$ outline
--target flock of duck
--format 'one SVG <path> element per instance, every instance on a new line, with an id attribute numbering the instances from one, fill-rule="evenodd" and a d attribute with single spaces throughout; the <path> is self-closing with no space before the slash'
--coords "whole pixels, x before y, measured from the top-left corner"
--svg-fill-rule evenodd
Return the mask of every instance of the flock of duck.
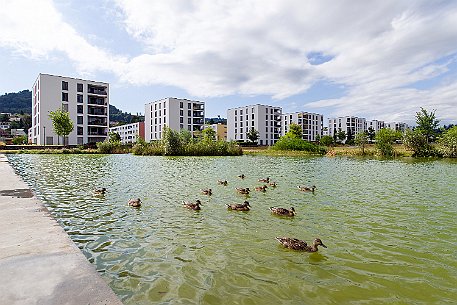
<path id="1" fill-rule="evenodd" d="M 309 246 L 305 241 L 294 238 L 286 237 L 276 237 L 275 239 L 282 245 L 287 248 L 299 251 L 312 252 L 318 252 L 318 245 L 327 248 L 319 238 L 314 239 L 313 243 Z M 292 206 L 288 209 L 281 207 L 269 207 L 271 213 L 279 216 L 290 217 L 294 217 L 296 214 L 295 210 Z M 244 203 L 226 204 L 227 210 L 238 211 L 249 211 L 251 207 L 248 201 L 245 200 Z M 270 177 L 257 180 L 266 184 L 255 187 L 255 191 L 266 192 L 267 187 L 275 188 L 277 187 L 277 183 L 270 180 Z M 182 206 L 188 209 L 197 211 L 201 210 L 202 203 L 199 199 L 194 202 L 182 201 Z M 141 198 L 138 198 L 128 200 L 128 205 L 135 208 L 141 207 Z M 316 186 L 309 187 L 303 186 L 298 186 L 299 191 L 315 193 Z M 251 191 L 249 188 L 234 188 L 238 193 L 244 195 L 249 195 Z M 95 195 L 104 195 L 106 192 L 106 188 L 93 190 Z M 212 188 L 207 189 L 202 189 L 201 192 L 203 195 L 212 196 Z M 227 186 L 228 184 L 227 180 L 218 180 L 217 183 L 223 186 Z M 246 177 L 243 173 L 237 177 L 245 180 Z"/>

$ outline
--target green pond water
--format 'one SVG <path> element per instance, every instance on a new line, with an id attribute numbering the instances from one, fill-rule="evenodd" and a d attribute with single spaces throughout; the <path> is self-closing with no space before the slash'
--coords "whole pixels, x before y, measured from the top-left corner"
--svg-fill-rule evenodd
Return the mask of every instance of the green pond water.
<path id="1" fill-rule="evenodd" d="M 452 160 L 377 160 L 317 157 L 301 158 L 244 156 L 240 157 L 142 157 L 130 155 L 8 155 L 9 160 L 15 169 L 32 188 L 82 251 L 125 304 L 457 304 L 457 162 Z M 245 197 L 236 193 L 235 187 L 253 187 L 263 185 L 256 180 L 269 176 L 279 185 L 265 193 L 253 192 L 247 199 L 253 208 L 248 212 L 227 211 L 225 204 L 245 201 Z M 316 253 L 303 253 L 283 248 L 275 241 L 275 236 L 291 236 L 311 242 L 317 236 L 329 247 Z M 298 215 L 293 219 L 274 217 L 269 210 L 271 206 L 294 207 Z M 181 200 L 203 201 L 202 211 L 196 212 L 182 208 Z M 136 197 L 143 199 L 143 206 L 139 209 L 128 207 L 127 200 Z M 315 194 L 299 192 L 297 185 L 317 185 Z M 104 197 L 94 197 L 91 190 L 105 186 L 108 191 Z M 201 188 L 213 188 L 212 197 L 199 194 Z M 228 180 L 228 186 L 217 185 L 217 179 Z M 236 177 L 242 172 L 248 177 L 243 180 Z"/>

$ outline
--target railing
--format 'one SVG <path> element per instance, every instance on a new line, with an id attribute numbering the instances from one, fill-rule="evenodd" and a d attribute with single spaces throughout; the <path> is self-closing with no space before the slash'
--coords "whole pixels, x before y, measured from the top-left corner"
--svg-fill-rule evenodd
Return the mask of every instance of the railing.
<path id="1" fill-rule="evenodd" d="M 105 132 L 88 132 L 88 135 L 93 136 L 107 136 L 107 133 Z"/>
<path id="2" fill-rule="evenodd" d="M 199 110 L 203 111 L 203 105 L 194 105 L 193 108 L 193 110 Z"/>
<path id="3" fill-rule="evenodd" d="M 203 116 L 203 111 L 194 111 L 193 114 L 194 117 L 203 117 L 204 115 Z"/>
<path id="4" fill-rule="evenodd" d="M 88 121 L 88 125 L 103 125 L 103 126 L 107 125 L 107 121 L 105 120 L 91 120 L 93 121 Z"/>
<path id="5" fill-rule="evenodd" d="M 107 94 L 106 90 L 102 89 L 89 88 L 88 91 L 89 94 L 105 95 L 107 95 Z"/>
<path id="6" fill-rule="evenodd" d="M 95 99 L 89 98 L 88 103 L 90 105 L 100 105 L 107 106 L 107 102 L 104 99 L 100 98 Z"/>
<path id="7" fill-rule="evenodd" d="M 103 109 L 99 109 L 89 108 L 88 110 L 88 114 L 91 115 L 101 115 L 106 116 L 107 114 L 107 112 L 102 110 Z"/>

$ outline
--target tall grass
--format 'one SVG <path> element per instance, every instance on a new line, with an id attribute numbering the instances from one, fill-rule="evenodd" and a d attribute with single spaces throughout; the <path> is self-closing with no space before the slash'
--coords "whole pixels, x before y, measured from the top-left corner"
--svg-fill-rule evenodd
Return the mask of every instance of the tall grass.
<path id="1" fill-rule="evenodd" d="M 295 151 L 304 151 L 312 153 L 321 154 L 325 154 L 326 150 L 324 147 L 313 144 L 302 139 L 293 137 L 283 136 L 271 147 L 272 150 Z"/>

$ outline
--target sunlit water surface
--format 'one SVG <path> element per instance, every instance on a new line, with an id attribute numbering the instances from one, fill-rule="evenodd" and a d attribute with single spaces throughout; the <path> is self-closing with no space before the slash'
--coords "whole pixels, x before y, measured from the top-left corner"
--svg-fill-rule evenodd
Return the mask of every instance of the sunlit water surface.
<path id="1" fill-rule="evenodd" d="M 429 161 L 392 161 L 315 157 L 306 158 L 252 157 L 141 157 L 128 155 L 8 155 L 14 168 L 33 189 L 89 260 L 126 304 L 448 304 L 455 304 L 457 300 L 457 163 L 449 160 Z M 262 184 L 256 181 L 269 175 L 279 185 L 265 193 L 253 192 L 248 199 L 253 209 L 248 212 L 226 211 L 225 203 L 241 202 L 246 198 L 235 193 L 235 187 L 251 187 Z M 274 240 L 275 236 L 290 236 L 310 241 L 319 236 L 328 247 L 311 254 L 284 249 Z M 269 206 L 295 207 L 297 215 L 293 220 L 272 216 Z M 199 213 L 182 208 L 181 201 L 200 199 L 204 205 Z M 317 185 L 316 194 L 299 192 L 296 185 Z M 135 197 L 143 199 L 143 206 L 139 209 L 128 207 L 127 200 Z M 92 189 L 105 187 L 109 190 L 104 197 L 93 197 Z M 213 195 L 209 197 L 200 194 L 201 188 L 213 188 Z M 227 179 L 229 184 L 225 187 L 217 184 L 218 179 Z M 236 177 L 242 172 L 248 177 L 243 180 Z"/>

